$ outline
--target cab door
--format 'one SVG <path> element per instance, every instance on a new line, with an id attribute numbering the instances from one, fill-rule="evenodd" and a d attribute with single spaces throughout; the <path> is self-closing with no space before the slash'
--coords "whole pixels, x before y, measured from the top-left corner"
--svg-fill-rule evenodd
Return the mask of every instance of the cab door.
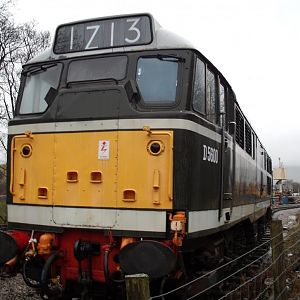
<path id="1" fill-rule="evenodd" d="M 121 208 L 138 209 L 146 209 L 159 210 L 172 208 L 173 192 L 173 131 L 169 130 L 157 130 L 153 129 L 149 126 L 143 126 L 143 130 L 120 131 L 118 138 L 118 187 L 117 206 Z"/>
<path id="2" fill-rule="evenodd" d="M 53 146 L 54 136 L 52 133 L 44 134 L 33 134 L 29 131 L 22 134 L 18 134 L 13 137 L 11 141 L 10 152 L 10 192 L 13 198 L 13 203 L 22 204 L 46 205 L 47 206 L 52 204 L 52 186 L 53 164 Z"/>
<path id="3" fill-rule="evenodd" d="M 232 209 L 233 203 L 233 184 L 234 180 L 235 160 L 235 144 L 234 131 L 235 127 L 231 128 L 234 124 L 229 124 L 229 118 L 230 116 L 229 111 L 230 107 L 229 102 L 229 92 L 226 88 L 226 86 L 221 80 L 219 83 L 219 95 L 220 125 L 222 129 L 221 132 L 221 147 L 222 151 L 221 172 L 222 175 L 221 184 L 222 189 L 220 198 L 219 213 L 219 220 L 223 217 L 225 221 L 229 221 L 231 216 Z"/>

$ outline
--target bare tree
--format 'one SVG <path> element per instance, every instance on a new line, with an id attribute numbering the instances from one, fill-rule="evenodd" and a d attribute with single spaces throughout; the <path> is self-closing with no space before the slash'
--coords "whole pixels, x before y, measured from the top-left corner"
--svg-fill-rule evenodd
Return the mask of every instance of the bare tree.
<path id="1" fill-rule="evenodd" d="M 10 12 L 11 0 L 0 0 L 0 124 L 2 129 L 13 116 L 15 111 L 15 105 L 20 82 L 21 66 L 42 51 L 50 45 L 50 33 L 47 31 L 38 31 L 35 22 L 29 22 L 22 24 L 15 24 L 13 17 Z M 0 146 L 5 144 L 0 136 L 2 142 Z"/>

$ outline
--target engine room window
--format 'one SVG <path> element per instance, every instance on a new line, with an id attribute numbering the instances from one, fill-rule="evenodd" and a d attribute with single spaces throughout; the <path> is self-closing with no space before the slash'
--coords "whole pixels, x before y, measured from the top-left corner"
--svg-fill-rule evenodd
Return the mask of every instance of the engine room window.
<path id="1" fill-rule="evenodd" d="M 21 101 L 19 112 L 20 114 L 41 113 L 45 111 L 48 106 L 47 99 L 47 95 L 50 95 L 53 90 L 55 91 L 58 87 L 62 66 L 61 64 L 54 64 L 50 65 L 46 65 L 36 66 L 30 69 L 24 73 L 26 79 Z"/>
<path id="2" fill-rule="evenodd" d="M 193 106 L 194 110 L 203 114 L 205 114 L 205 64 L 199 59 L 197 59 L 194 80 L 193 102 Z"/>
<path id="3" fill-rule="evenodd" d="M 235 137 L 236 135 L 236 139 L 237 145 L 238 143 L 243 150 L 244 148 L 244 143 L 245 139 L 244 130 L 244 119 L 240 111 L 236 108 L 235 112 L 236 128 L 236 132 Z"/>
<path id="4" fill-rule="evenodd" d="M 246 121 L 245 126 L 245 146 L 246 146 L 245 148 L 246 152 L 250 155 L 252 155 L 252 141 L 251 130 L 250 126 Z"/>
<path id="5" fill-rule="evenodd" d="M 176 97 L 177 81 L 178 65 L 178 61 L 171 58 L 165 57 L 167 58 L 162 57 L 160 58 L 141 58 L 138 60 L 136 78 L 137 84 L 143 100 L 145 104 L 156 105 L 161 104 L 170 105 L 175 103 Z"/>
<path id="6" fill-rule="evenodd" d="M 252 158 L 255 159 L 256 155 L 256 137 L 254 133 L 252 133 Z"/>
<path id="7" fill-rule="evenodd" d="M 217 118 L 216 111 L 216 81 L 214 73 L 213 73 L 208 69 L 207 68 L 206 89 L 207 90 L 206 97 L 206 102 L 207 100 L 206 107 L 207 119 L 213 123 L 216 123 Z"/>
<path id="8" fill-rule="evenodd" d="M 109 57 L 90 59 L 79 60 L 71 62 L 68 71 L 67 82 L 78 82 L 100 80 L 107 79 L 111 79 L 120 80 L 124 78 L 126 74 L 127 60 L 127 56 L 120 56 L 116 57 Z"/>

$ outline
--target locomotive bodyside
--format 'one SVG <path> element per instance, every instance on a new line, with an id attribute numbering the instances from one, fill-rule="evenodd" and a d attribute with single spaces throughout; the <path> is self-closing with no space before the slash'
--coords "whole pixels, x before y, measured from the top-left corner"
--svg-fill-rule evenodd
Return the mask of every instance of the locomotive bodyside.
<path id="1" fill-rule="evenodd" d="M 44 293 L 51 296 L 54 291 L 49 288 L 49 281 L 64 288 L 59 293 L 73 292 L 77 295 L 86 290 L 96 290 L 100 283 L 119 285 L 125 274 L 145 272 L 153 279 L 161 278 L 169 274 L 176 279 L 186 258 L 178 254 L 205 247 L 204 240 L 214 240 L 220 231 L 226 236 L 227 230 L 245 221 L 256 222 L 266 215 L 270 206 L 271 162 L 252 128 L 240 109 L 230 86 L 220 72 L 204 57 L 191 46 L 164 30 L 148 14 L 99 19 L 99 26 L 96 20 L 69 24 L 59 27 L 53 49 L 27 64 L 24 68 L 16 115 L 9 123 L 8 155 L 9 169 L 8 224 L 12 230 L 28 233 L 28 243 L 23 271 L 27 284 L 34 280 Z M 118 42 L 116 47 L 104 47 L 105 40 L 94 45 L 94 37 L 103 24 L 112 31 L 125 27 L 124 32 L 115 38 Z M 196 100 L 197 63 L 200 59 L 204 65 L 204 99 Z M 196 109 L 198 100 L 204 102 L 205 111 Z M 84 30 L 92 31 L 82 40 L 81 35 Z M 8 249 L 16 248 L 9 239 Z M 115 41 L 112 36 L 107 37 L 110 44 Z M 5 242 L 9 238 L 0 236 Z"/>

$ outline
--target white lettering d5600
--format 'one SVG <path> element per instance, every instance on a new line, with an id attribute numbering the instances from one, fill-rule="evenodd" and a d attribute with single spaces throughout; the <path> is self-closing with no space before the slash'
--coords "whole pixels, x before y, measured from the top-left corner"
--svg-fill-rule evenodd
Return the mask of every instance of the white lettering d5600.
<path id="1" fill-rule="evenodd" d="M 206 145 L 203 145 L 203 160 L 206 161 L 217 164 L 218 162 L 218 149 L 216 149 Z"/>

